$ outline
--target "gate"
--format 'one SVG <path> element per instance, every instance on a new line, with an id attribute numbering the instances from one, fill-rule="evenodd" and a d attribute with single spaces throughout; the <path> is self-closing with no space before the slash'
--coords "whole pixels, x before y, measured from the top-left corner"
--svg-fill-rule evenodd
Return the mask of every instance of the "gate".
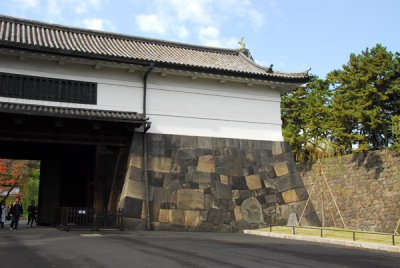
<path id="1" fill-rule="evenodd" d="M 122 231 L 124 230 L 123 217 L 123 209 L 110 210 L 104 209 L 85 208 L 79 207 L 61 207 L 59 214 L 59 228 L 66 231 L 77 229 L 81 230 L 84 229 L 92 230 L 109 229 L 116 229 Z"/>

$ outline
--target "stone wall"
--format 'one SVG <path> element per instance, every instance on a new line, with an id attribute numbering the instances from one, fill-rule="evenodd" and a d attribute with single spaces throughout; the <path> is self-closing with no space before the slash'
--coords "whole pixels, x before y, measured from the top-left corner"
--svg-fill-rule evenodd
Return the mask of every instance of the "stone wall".
<path id="1" fill-rule="evenodd" d="M 157 230 L 221 231 L 231 232 L 247 228 L 257 228 L 271 224 L 286 224 L 289 215 L 292 211 L 299 215 L 303 210 L 308 194 L 298 173 L 287 143 L 203 137 L 148 134 L 147 142 L 148 152 L 148 166 L 150 213 L 153 228 Z M 133 148 L 130 153 L 130 162 L 119 206 L 125 208 L 125 215 L 128 225 L 138 219 L 145 219 L 145 196 L 142 165 L 142 135 L 136 134 Z M 319 224 L 318 218 L 310 205 L 304 218 L 311 224 Z"/>
<path id="2" fill-rule="evenodd" d="M 400 218 L 400 156 L 394 154 L 392 151 L 385 150 L 366 153 L 361 153 L 334 158 L 326 159 L 320 164 L 316 163 L 313 164 L 299 165 L 298 169 L 311 197 L 311 199 L 319 218 L 326 226 L 334 226 L 343 227 L 343 225 L 327 185 L 322 178 L 324 173 L 341 213 L 345 224 L 349 228 L 372 231 L 393 232 L 397 222 Z M 313 192 L 311 192 L 313 184 L 315 184 Z"/>

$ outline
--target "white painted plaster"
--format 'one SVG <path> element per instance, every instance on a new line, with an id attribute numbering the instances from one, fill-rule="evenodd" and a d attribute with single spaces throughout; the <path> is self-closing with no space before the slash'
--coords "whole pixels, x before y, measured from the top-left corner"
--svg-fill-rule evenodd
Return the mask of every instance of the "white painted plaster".
<path id="1" fill-rule="evenodd" d="M 148 93 L 147 112 L 152 124 L 150 132 L 154 133 L 184 135 L 206 136 L 264 140 L 282 140 L 280 112 L 280 93 L 278 89 L 260 85 L 248 86 L 246 80 L 242 83 L 230 82 L 220 83 L 216 80 L 200 78 L 194 80 L 189 77 L 172 75 L 162 76 L 156 72 L 149 74 L 148 85 Z M 93 82 L 98 83 L 98 96 L 97 105 L 67 103 L 7 98 L 0 97 L 0 101 L 16 102 L 65 107 L 142 112 L 143 72 L 139 71 L 132 73 L 125 69 L 104 68 L 96 69 L 91 65 L 65 63 L 61 65 L 56 61 L 41 60 L 28 58 L 21 62 L 17 57 L 1 55 L 0 72 L 12 73 Z"/>

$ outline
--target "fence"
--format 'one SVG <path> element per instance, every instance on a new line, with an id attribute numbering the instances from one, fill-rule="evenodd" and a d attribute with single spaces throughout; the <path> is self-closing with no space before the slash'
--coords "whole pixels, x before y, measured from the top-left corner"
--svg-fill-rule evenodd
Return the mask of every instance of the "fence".
<path id="1" fill-rule="evenodd" d="M 68 231 L 74 229 L 87 229 L 91 230 L 108 229 L 117 229 L 121 231 L 125 230 L 124 229 L 123 216 L 123 209 L 112 210 L 102 209 L 87 208 L 77 207 L 62 207 L 58 213 L 59 217 L 59 228 L 63 230 Z"/>
<path id="2" fill-rule="evenodd" d="M 325 237 L 332 236 L 332 233 L 337 232 L 338 234 L 341 233 L 347 233 L 352 234 L 352 239 L 353 241 L 357 241 L 357 239 L 364 240 L 366 239 L 361 236 L 364 235 L 369 235 L 380 236 L 383 238 L 391 238 L 391 242 L 393 246 L 395 246 L 397 241 L 397 243 L 398 243 L 400 235 L 396 234 L 384 233 L 375 232 L 359 231 L 352 230 L 338 229 L 329 228 L 315 227 L 308 227 L 304 226 L 300 227 L 290 226 L 291 227 L 285 226 L 278 226 L 270 225 L 268 230 L 272 233 L 273 227 L 280 227 L 280 228 L 284 227 L 289 228 L 291 229 L 291 233 L 294 235 L 298 234 L 298 230 L 300 230 L 305 229 L 317 231 L 319 230 L 318 235 L 321 237 Z M 330 236 L 328 233 L 331 232 Z M 397 236 L 397 240 L 396 242 L 396 238 Z"/>

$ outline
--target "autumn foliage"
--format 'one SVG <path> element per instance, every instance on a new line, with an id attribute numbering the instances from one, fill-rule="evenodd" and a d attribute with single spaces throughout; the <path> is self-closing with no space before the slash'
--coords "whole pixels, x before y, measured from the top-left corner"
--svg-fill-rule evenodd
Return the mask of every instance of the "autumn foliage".
<path id="1" fill-rule="evenodd" d="M 1 201 L 7 199 L 11 191 L 16 187 L 23 189 L 25 185 L 28 181 L 31 176 L 33 170 L 39 167 L 39 161 L 20 160 L 0 159 L 0 193 L 2 197 L 3 197 Z"/>

